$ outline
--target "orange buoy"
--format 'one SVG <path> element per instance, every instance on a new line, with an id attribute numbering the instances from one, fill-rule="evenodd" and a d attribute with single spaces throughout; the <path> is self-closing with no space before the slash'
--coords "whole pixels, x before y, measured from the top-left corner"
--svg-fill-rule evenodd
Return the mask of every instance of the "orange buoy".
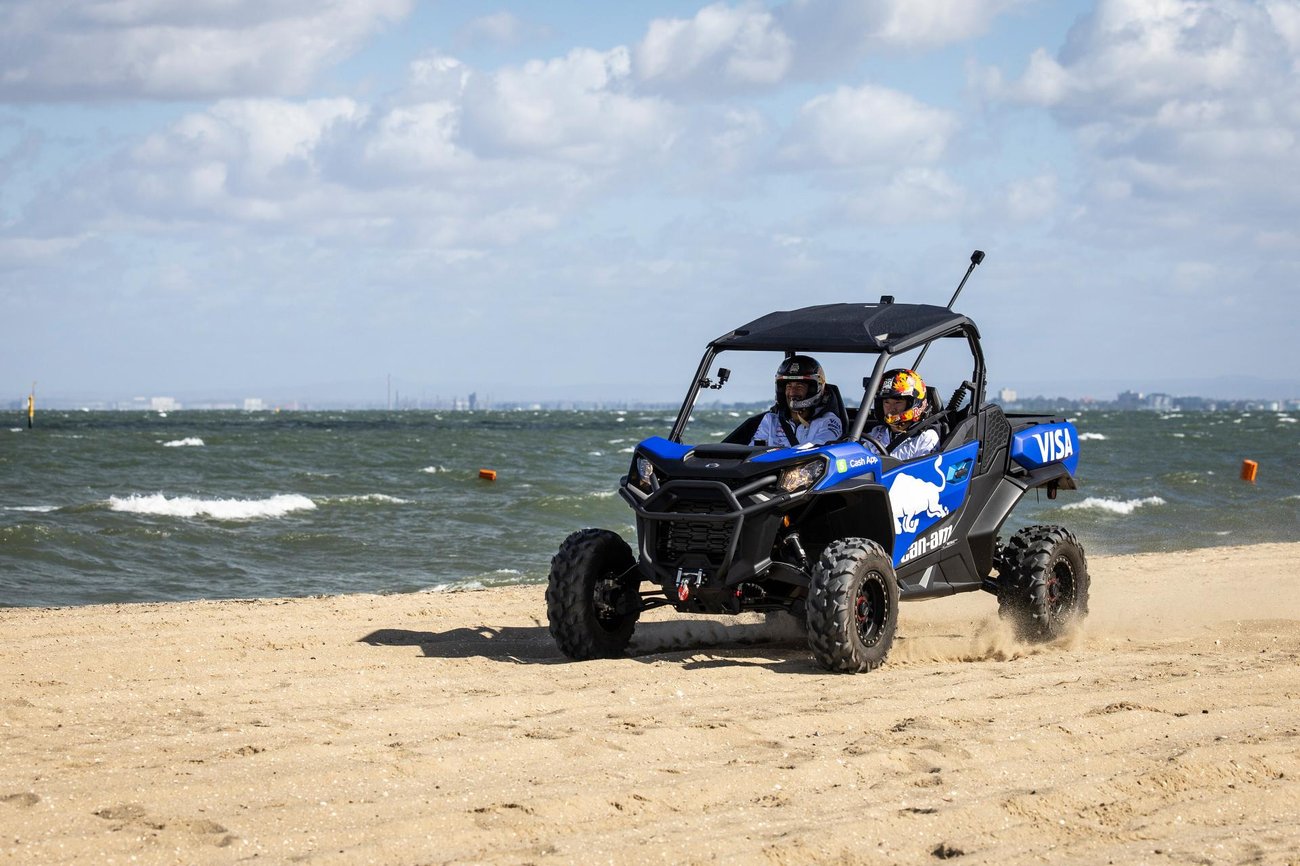
<path id="1" fill-rule="evenodd" d="M 491 469 L 479 469 L 479 478 L 495 482 L 497 475 L 496 471 Z"/>
<path id="2" fill-rule="evenodd" d="M 1258 467 L 1258 462 L 1247 459 L 1242 462 L 1240 478 L 1251 483 L 1255 483 Z"/>

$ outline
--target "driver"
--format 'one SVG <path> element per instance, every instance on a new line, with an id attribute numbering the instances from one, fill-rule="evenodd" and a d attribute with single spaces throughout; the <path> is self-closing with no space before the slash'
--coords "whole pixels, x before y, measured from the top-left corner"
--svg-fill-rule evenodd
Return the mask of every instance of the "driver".
<path id="1" fill-rule="evenodd" d="M 884 424 L 877 425 L 866 435 L 885 454 L 903 460 L 926 455 L 934 451 L 939 446 L 939 434 L 932 426 L 910 436 L 910 430 L 929 413 L 926 385 L 915 370 L 901 368 L 888 371 L 884 374 L 882 386 L 876 401 L 876 417 L 884 419 Z"/>
<path id="2" fill-rule="evenodd" d="M 823 368 L 814 358 L 803 355 L 793 355 L 782 362 L 777 369 L 775 379 L 776 403 L 762 418 L 749 444 L 776 447 L 788 447 L 810 443 L 820 445 L 838 440 L 843 434 L 842 421 L 833 409 Z"/>

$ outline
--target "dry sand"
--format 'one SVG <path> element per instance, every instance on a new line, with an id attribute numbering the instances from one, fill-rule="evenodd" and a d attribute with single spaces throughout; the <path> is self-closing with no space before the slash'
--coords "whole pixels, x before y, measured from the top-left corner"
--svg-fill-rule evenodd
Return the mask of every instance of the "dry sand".
<path id="1" fill-rule="evenodd" d="M 546 631 L 541 586 L 458 593 L 0 610 L 5 644 L 0 679 L 0 863 L 858 863 L 1300 863 L 1300 543 L 1092 559 L 1092 618 L 1056 646 L 1029 647 L 1010 640 L 986 593 L 904 605 L 894 654 L 876 674 L 844 676 L 820 672 L 788 622 L 685 619 L 669 612 L 647 617 L 630 658 L 573 664 L 559 657 Z"/>

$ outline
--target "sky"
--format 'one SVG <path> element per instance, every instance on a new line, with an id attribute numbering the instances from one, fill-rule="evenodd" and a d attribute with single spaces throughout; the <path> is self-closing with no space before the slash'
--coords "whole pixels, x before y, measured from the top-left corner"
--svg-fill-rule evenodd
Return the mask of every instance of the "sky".
<path id="1" fill-rule="evenodd" d="M 980 325 L 992 388 L 1110 399 L 1121 390 L 1280 398 L 1300 396 L 1300 0 L 839 0 L 626 4 L 391 0 L 0 0 L 0 402 L 37 393 L 53 400 L 262 397 L 269 400 L 437 398 L 670 400 L 681 396 L 707 341 L 772 310 L 893 295 L 900 301 L 946 304 L 976 248 L 988 253 L 955 306 Z"/>

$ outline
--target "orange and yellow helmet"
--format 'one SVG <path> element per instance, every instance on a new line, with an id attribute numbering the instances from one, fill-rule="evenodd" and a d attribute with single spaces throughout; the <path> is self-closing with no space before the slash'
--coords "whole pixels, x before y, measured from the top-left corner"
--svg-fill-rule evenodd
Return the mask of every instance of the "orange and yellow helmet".
<path id="1" fill-rule="evenodd" d="M 926 415 L 928 408 L 926 384 L 915 370 L 901 368 L 888 371 L 884 375 L 881 389 L 877 398 L 877 416 L 882 418 L 887 426 L 897 432 L 903 432 Z M 887 398 L 902 399 L 906 402 L 906 408 L 902 413 L 894 415 L 885 415 L 882 402 Z"/>

